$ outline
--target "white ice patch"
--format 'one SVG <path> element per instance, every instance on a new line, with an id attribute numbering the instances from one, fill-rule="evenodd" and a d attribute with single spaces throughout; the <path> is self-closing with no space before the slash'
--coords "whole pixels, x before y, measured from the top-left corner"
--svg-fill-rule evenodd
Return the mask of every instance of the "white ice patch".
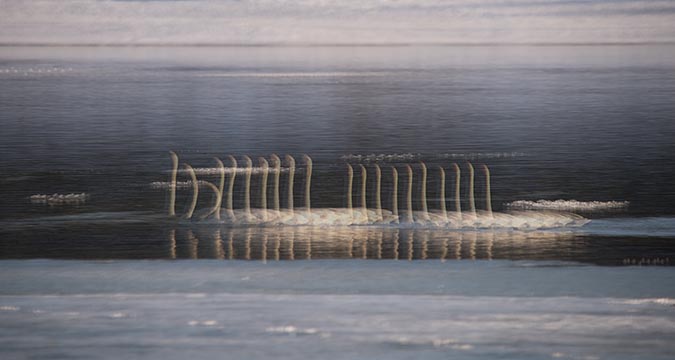
<path id="1" fill-rule="evenodd" d="M 473 152 L 469 153 L 448 153 L 438 154 L 437 157 L 441 159 L 456 159 L 463 160 L 486 159 L 514 158 L 524 156 L 527 154 L 520 152 Z"/>
<path id="2" fill-rule="evenodd" d="M 29 197 L 31 203 L 36 204 L 59 205 L 75 205 L 84 204 L 89 197 L 89 195 L 83 192 L 81 193 L 77 193 L 61 194 L 55 193 L 50 195 L 46 194 L 36 194 Z"/>
<path id="3" fill-rule="evenodd" d="M 198 326 L 203 326 L 210 327 L 218 325 L 218 322 L 214 320 L 210 320 L 200 321 L 192 320 L 188 322 L 188 325 L 191 326 L 195 327 Z"/>
<path id="4" fill-rule="evenodd" d="M 647 298 L 645 299 L 631 299 L 620 301 L 618 302 L 620 303 L 634 305 L 652 304 L 670 306 L 675 306 L 675 298 Z"/>
<path id="5" fill-rule="evenodd" d="M 449 348 L 455 350 L 459 350 L 466 351 L 471 350 L 475 347 L 473 345 L 464 343 L 460 343 L 457 339 L 452 338 L 438 339 L 426 340 L 428 339 L 414 339 L 407 337 L 399 337 L 394 340 L 394 343 L 402 345 L 411 346 L 432 346 L 436 348 Z"/>
<path id="6" fill-rule="evenodd" d="M 0 68 L 0 77 L 13 77 L 20 76 L 25 77 L 48 76 L 56 76 L 68 74 L 73 72 L 73 69 L 69 67 L 68 68 L 48 66 L 44 67 L 37 66 L 29 67 L 16 67 L 12 66 L 10 67 Z"/>
<path id="7" fill-rule="evenodd" d="M 446 160 L 450 159 L 455 160 L 495 159 L 504 158 L 512 158 L 524 156 L 526 154 L 519 152 L 470 152 L 468 153 L 443 153 L 430 155 L 426 155 L 417 153 L 400 153 L 386 154 L 382 153 L 378 154 L 373 153 L 369 154 L 347 154 L 340 157 L 341 160 L 351 162 L 366 163 L 399 162 L 425 160 Z"/>
<path id="8" fill-rule="evenodd" d="M 224 167 L 223 169 L 225 174 L 230 174 L 235 173 L 239 175 L 242 174 L 246 174 L 249 169 L 253 175 L 262 174 L 265 168 L 261 167 L 253 167 L 249 168 L 245 167 Z M 216 167 L 208 167 L 206 168 L 193 168 L 196 175 L 219 175 L 221 170 L 220 168 Z M 269 174 L 273 174 L 277 172 L 274 166 L 269 166 L 267 170 Z M 281 167 L 279 173 L 285 173 L 289 172 L 290 168 L 286 167 Z M 178 172 L 183 173 L 188 173 L 189 171 L 185 169 L 179 169 Z M 302 171 L 302 167 L 298 167 L 294 169 L 296 173 Z"/>
<path id="9" fill-rule="evenodd" d="M 318 329 L 314 328 L 301 329 L 294 326 L 289 325 L 289 326 L 268 327 L 264 330 L 269 333 L 274 333 L 294 335 L 311 335 L 319 333 Z"/>
<path id="10" fill-rule="evenodd" d="M 249 169 L 253 175 L 262 174 L 266 168 L 260 167 L 250 167 L 252 168 L 240 167 L 235 168 L 227 167 L 223 169 L 225 174 L 231 174 L 235 172 L 238 174 L 246 174 Z M 220 175 L 220 169 L 216 167 L 212 168 L 194 168 L 195 173 L 198 175 Z M 270 166 L 266 169 L 269 174 L 277 173 L 274 166 Z M 280 173 L 285 173 L 289 172 L 290 168 L 284 167 L 280 167 Z M 297 172 L 303 168 L 295 168 L 294 170 Z M 183 172 L 187 172 L 187 170 L 180 170 Z"/>
<path id="11" fill-rule="evenodd" d="M 340 159 L 345 161 L 354 162 L 366 163 L 371 162 L 391 162 L 408 161 L 412 161 L 419 158 L 420 154 L 404 153 L 400 154 L 396 153 L 392 154 L 376 154 L 349 154 L 341 156 Z"/>
<path id="12" fill-rule="evenodd" d="M 451 348 L 455 350 L 472 350 L 473 348 L 473 346 L 469 344 L 455 344 L 457 345 L 452 345 Z"/>
<path id="13" fill-rule="evenodd" d="M 155 181 L 150 183 L 150 187 L 153 189 L 170 189 L 172 183 L 170 182 Z M 191 189 L 193 184 L 192 181 L 177 181 L 176 184 L 176 189 Z M 198 181 L 197 183 L 200 185 L 204 185 L 207 183 L 204 181 Z"/>
<path id="14" fill-rule="evenodd" d="M 628 201 L 608 201 L 604 202 L 600 201 L 588 201 L 566 200 L 546 200 L 540 200 L 534 201 L 520 200 L 505 204 L 507 208 L 517 210 L 548 210 L 571 211 L 585 211 L 589 212 L 593 211 L 612 210 L 620 210 L 628 207 L 629 203 Z"/>

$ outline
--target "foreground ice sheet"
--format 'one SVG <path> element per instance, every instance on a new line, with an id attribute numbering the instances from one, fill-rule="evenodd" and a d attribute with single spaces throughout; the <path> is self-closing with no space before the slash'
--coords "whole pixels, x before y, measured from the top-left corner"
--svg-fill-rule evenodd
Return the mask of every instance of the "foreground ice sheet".
<path id="1" fill-rule="evenodd" d="M 277 263 L 201 261 L 138 261 L 104 262 L 35 260 L 37 261 L 0 261 L 0 357 L 4 359 L 25 358 L 154 358 L 175 359 L 196 358 L 324 358 L 345 359 L 480 358 L 546 359 L 668 359 L 675 353 L 675 289 L 675 272 L 668 268 L 610 268 L 551 262 L 478 261 L 474 262 L 407 261 L 304 261 Z"/>

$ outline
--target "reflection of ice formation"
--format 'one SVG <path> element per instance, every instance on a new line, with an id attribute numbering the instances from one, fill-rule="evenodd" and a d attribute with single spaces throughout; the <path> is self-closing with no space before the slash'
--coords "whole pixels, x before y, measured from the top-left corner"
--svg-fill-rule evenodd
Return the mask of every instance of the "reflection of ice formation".
<path id="1" fill-rule="evenodd" d="M 310 198 L 312 171 L 312 160 L 308 155 L 303 156 L 305 168 L 304 195 L 304 207 L 296 208 L 293 201 L 294 179 L 296 168 L 295 159 L 289 155 L 285 156 L 286 169 L 282 171 L 282 161 L 277 155 L 271 155 L 271 165 L 265 158 L 259 158 L 258 174 L 261 178 L 260 205 L 257 209 L 251 207 L 251 177 L 253 173 L 253 161 L 245 155 L 243 172 L 234 157 L 229 157 L 230 166 L 227 170 L 220 160 L 216 158 L 218 179 L 217 184 L 197 179 L 197 173 L 190 165 L 184 164 L 183 169 L 190 177 L 192 188 L 192 198 L 184 218 L 204 220 L 235 225 L 310 225 L 329 226 L 376 225 L 417 226 L 451 228 L 504 228 L 527 229 L 552 228 L 584 225 L 588 220 L 575 214 L 556 212 L 526 211 L 499 213 L 492 211 L 490 192 L 490 173 L 487 165 L 482 167 L 485 178 L 486 196 L 484 210 L 477 210 L 474 197 L 474 167 L 468 162 L 469 180 L 469 211 L 462 211 L 460 200 L 460 167 L 453 163 L 455 178 L 455 210 L 450 212 L 446 209 L 445 186 L 445 169 L 438 167 L 441 181 L 440 210 L 429 210 L 427 203 L 427 168 L 423 161 L 419 163 L 421 168 L 420 179 L 421 190 L 419 194 L 421 209 L 413 210 L 413 189 L 414 173 L 411 165 L 406 165 L 405 211 L 399 214 L 398 201 L 398 171 L 396 167 L 391 168 L 393 188 L 391 194 L 392 210 L 383 209 L 381 185 L 382 173 L 379 165 L 375 163 L 375 208 L 367 207 L 366 191 L 368 174 L 365 166 L 360 163 L 360 203 L 357 207 L 352 205 L 354 168 L 348 164 L 347 208 L 312 208 Z M 172 167 L 169 189 L 169 216 L 176 216 L 175 209 L 178 167 L 178 156 L 171 151 Z M 232 199 L 235 177 L 241 173 L 244 178 L 244 204 L 242 209 L 234 209 Z M 200 188 L 207 188 L 214 194 L 215 201 L 210 207 L 195 214 Z M 286 209 L 280 207 L 280 175 L 283 171 L 287 176 L 288 181 Z M 267 202 L 267 187 L 270 174 L 272 178 L 273 197 L 271 208 Z M 225 184 L 226 174 L 228 179 L 227 190 Z"/>
<path id="2" fill-rule="evenodd" d="M 568 232 L 536 231 L 448 231 L 444 229 L 383 227 L 368 227 L 362 226 L 321 228 L 314 226 L 295 226 L 278 228 L 262 227 L 192 228 L 171 229 L 168 233 L 168 257 L 173 258 L 206 258 L 274 261 L 283 260 L 324 259 L 393 259 L 422 260 L 437 259 L 442 260 L 517 259 L 552 259 L 567 260 L 566 255 L 557 251 L 559 244 L 570 240 L 574 235 Z"/>
<path id="3" fill-rule="evenodd" d="M 547 200 L 528 201 L 524 200 L 520 200 L 505 204 L 509 209 L 528 210 L 548 210 L 571 211 L 584 211 L 589 212 L 593 211 L 614 210 L 624 209 L 629 206 L 629 201 L 609 201 L 605 202 L 599 201 L 588 201 L 588 202 L 573 200 L 557 200 L 553 201 Z"/>
<path id="4" fill-rule="evenodd" d="M 85 193 L 78 193 L 60 194 L 56 193 L 51 195 L 43 194 L 37 194 L 30 196 L 31 203 L 37 204 L 60 205 L 77 205 L 85 203 L 87 199 L 88 195 Z"/>

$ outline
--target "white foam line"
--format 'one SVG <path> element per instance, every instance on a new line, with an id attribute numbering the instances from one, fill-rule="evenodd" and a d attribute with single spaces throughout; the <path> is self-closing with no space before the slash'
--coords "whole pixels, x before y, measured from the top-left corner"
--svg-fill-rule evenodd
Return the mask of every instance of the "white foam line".
<path id="1" fill-rule="evenodd" d="M 480 152 L 476 153 L 444 153 L 426 156 L 418 153 L 400 153 L 386 154 L 382 153 L 378 154 L 373 153 L 369 154 L 349 154 L 343 155 L 339 158 L 344 161 L 369 162 L 384 162 L 405 161 L 409 161 L 425 159 L 457 159 L 466 160 L 483 159 L 512 158 L 524 156 L 526 154 L 519 152 L 493 152 L 485 153 Z"/>
<path id="2" fill-rule="evenodd" d="M 171 182 L 154 181 L 156 182 L 150 182 L 150 187 L 154 189 L 169 189 L 171 186 Z M 176 188 L 179 189 L 188 189 L 192 188 L 192 181 L 177 181 L 176 184 Z M 207 184 L 206 183 L 205 181 L 198 181 L 198 184 L 203 185 Z"/>
<path id="3" fill-rule="evenodd" d="M 633 299 L 623 300 L 617 301 L 618 303 L 634 305 L 652 304 L 661 305 L 671 306 L 675 306 L 675 299 L 671 298 L 647 298 L 643 299 Z"/>
<path id="4" fill-rule="evenodd" d="M 551 229 L 579 227 L 584 225 L 590 221 L 573 213 L 554 212 L 521 211 L 507 214 L 503 213 L 494 213 L 490 214 L 479 212 L 474 215 L 460 217 L 441 217 L 437 214 L 429 213 L 415 212 L 413 218 L 405 220 L 398 217 L 393 217 L 389 211 L 383 211 L 383 217 L 381 221 L 375 209 L 322 208 L 316 208 L 309 212 L 304 211 L 300 213 L 286 209 L 278 211 L 272 211 L 265 209 L 252 209 L 248 211 L 237 209 L 231 214 L 222 214 L 222 220 L 206 220 L 202 223 L 219 224 L 273 226 L 367 226 L 372 225 L 391 226 L 407 228 L 489 229 L 515 229 L 528 230 Z"/>
<path id="5" fill-rule="evenodd" d="M 221 170 L 220 168 L 214 167 L 212 168 L 193 168 L 194 172 L 198 175 L 219 175 Z M 228 167 L 224 168 L 225 174 L 232 174 L 234 171 L 237 174 L 246 174 L 248 168 L 244 167 L 239 167 L 235 168 Z M 251 174 L 263 174 L 263 168 L 261 167 L 251 167 Z M 268 168 L 267 170 L 268 174 L 272 174 L 276 172 L 276 168 Z M 289 168 L 280 168 L 280 173 L 287 173 L 289 170 Z M 179 172 L 183 173 L 187 173 L 188 171 L 184 169 L 180 169 Z M 302 168 L 298 168 L 295 172 L 301 171 Z"/>
<path id="6" fill-rule="evenodd" d="M 61 204 L 80 204 L 85 202 L 89 196 L 89 195 L 83 192 L 81 193 L 77 193 L 61 194 L 55 193 L 50 195 L 44 194 L 36 194 L 29 197 L 31 203 L 38 204 L 60 205 Z"/>
<path id="7" fill-rule="evenodd" d="M 629 201 L 608 201 L 604 202 L 600 201 L 586 201 L 588 202 L 573 200 L 546 200 L 540 200 L 534 201 L 520 200 L 505 204 L 508 209 L 531 210 L 551 210 L 574 211 L 591 211 L 624 209 L 629 206 Z"/>
<path id="8" fill-rule="evenodd" d="M 520 152 L 485 152 L 487 153 L 479 152 L 474 153 L 446 153 L 437 155 L 439 158 L 448 159 L 448 158 L 455 159 L 467 159 L 471 160 L 476 159 L 484 159 L 507 158 L 513 158 L 525 156 L 527 154 Z"/>
<path id="9" fill-rule="evenodd" d="M 383 72 L 280 72 L 272 73 L 240 72 L 227 72 L 225 73 L 218 73 L 200 74 L 199 77 L 211 77 L 254 78 L 308 78 L 331 77 L 361 77 L 384 76 L 388 74 Z"/>
<path id="10" fill-rule="evenodd" d="M 407 153 L 399 154 L 396 153 L 392 154 L 372 154 L 350 154 L 344 155 L 340 157 L 341 160 L 350 161 L 364 162 L 379 161 L 411 161 L 421 156 L 418 154 Z"/>

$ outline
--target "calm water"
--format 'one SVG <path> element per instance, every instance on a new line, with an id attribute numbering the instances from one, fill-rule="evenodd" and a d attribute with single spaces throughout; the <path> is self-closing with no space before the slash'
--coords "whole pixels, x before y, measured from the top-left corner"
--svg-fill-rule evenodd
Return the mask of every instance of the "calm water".
<path id="1" fill-rule="evenodd" d="M 0 47 L 0 270 L 0 352 L 3 358 L 46 357 L 213 357 L 225 351 L 234 357 L 427 358 L 565 358 L 574 359 L 671 358 L 675 299 L 675 234 L 675 46 L 299 47 L 190 48 Z M 503 212 L 516 200 L 575 200 L 587 205 L 576 212 L 592 221 L 580 228 L 533 230 L 455 230 L 418 227 L 236 227 L 166 220 L 171 149 L 195 168 L 215 167 L 214 156 L 252 157 L 291 154 L 299 161 L 294 194 L 297 206 L 303 205 L 304 152 L 313 157 L 312 207 L 345 207 L 346 164 L 364 164 L 369 171 L 368 200 L 372 206 L 374 163 L 383 166 L 383 207 L 391 209 L 392 165 L 402 174 L 409 163 L 419 177 L 421 160 L 429 166 L 428 193 L 430 210 L 439 210 L 440 184 L 437 166 L 448 169 L 448 209 L 452 209 L 452 163 L 462 166 L 462 207 L 468 208 L 467 161 L 491 166 L 493 210 Z M 85 193 L 82 201 L 36 201 L 31 195 Z M 479 171 L 476 182 L 478 208 L 485 202 L 485 178 Z M 243 177 L 236 177 L 234 206 L 244 206 Z M 190 190 L 178 189 L 177 213 L 188 209 Z M 252 203 L 260 206 L 260 176 L 253 175 Z M 199 196 L 199 208 L 207 208 L 214 201 L 208 192 Z M 405 179 L 400 177 L 399 206 L 402 210 Z M 200 174 L 200 178 L 216 183 L 217 176 Z M 150 259 L 190 259 L 183 261 L 138 261 Z M 421 208 L 419 196 L 413 197 L 415 211 Z M 205 261 L 201 259 L 257 261 Z"/>
<path id="2" fill-rule="evenodd" d="M 314 207 L 345 207 L 346 163 L 367 165 L 372 179 L 372 154 L 389 156 L 376 162 L 383 166 L 383 192 L 391 189 L 391 165 L 403 175 L 405 163 L 412 163 L 419 177 L 419 160 L 429 166 L 429 207 L 438 210 L 439 182 L 436 166 L 446 167 L 451 185 L 451 163 L 460 163 L 466 176 L 466 160 L 491 166 L 494 210 L 503 211 L 508 203 L 519 200 L 628 201 L 621 211 L 581 212 L 589 218 L 625 217 L 627 226 L 618 220 L 609 235 L 646 238 L 640 245 L 653 241 L 649 234 L 674 238 L 675 192 L 672 186 L 675 166 L 675 46 L 642 46 L 436 47 L 182 48 L 0 47 L 0 124 L 2 206 L 3 238 L 1 257 L 106 257 L 96 250 L 107 251 L 139 237 L 140 241 L 124 251 L 110 251 L 110 257 L 163 257 L 164 253 L 149 250 L 150 243 L 166 240 L 167 224 L 141 226 L 117 225 L 167 211 L 167 191 L 151 184 L 168 181 L 169 149 L 178 152 L 181 161 L 197 167 L 215 167 L 212 156 L 249 155 L 254 159 L 274 153 L 295 155 L 300 164 L 295 193 L 296 204 L 303 204 L 301 153 L 310 154 L 314 160 L 312 203 Z M 85 203 L 48 205 L 30 202 L 30 195 L 86 193 Z M 234 207 L 243 206 L 243 176 L 236 178 Z M 178 212 L 188 207 L 190 191 L 178 191 Z M 484 202 L 483 176 L 477 174 L 478 204 Z M 260 179 L 253 176 L 253 203 L 257 207 Z M 466 210 L 467 184 L 465 179 L 461 189 Z M 639 248 L 624 257 L 640 257 L 644 251 Z M 391 195 L 383 196 L 383 206 L 391 207 Z M 199 206 L 211 201 L 203 194 Z M 672 256 L 671 246 L 662 256 Z M 421 207 L 416 195 L 414 208 Z"/>

